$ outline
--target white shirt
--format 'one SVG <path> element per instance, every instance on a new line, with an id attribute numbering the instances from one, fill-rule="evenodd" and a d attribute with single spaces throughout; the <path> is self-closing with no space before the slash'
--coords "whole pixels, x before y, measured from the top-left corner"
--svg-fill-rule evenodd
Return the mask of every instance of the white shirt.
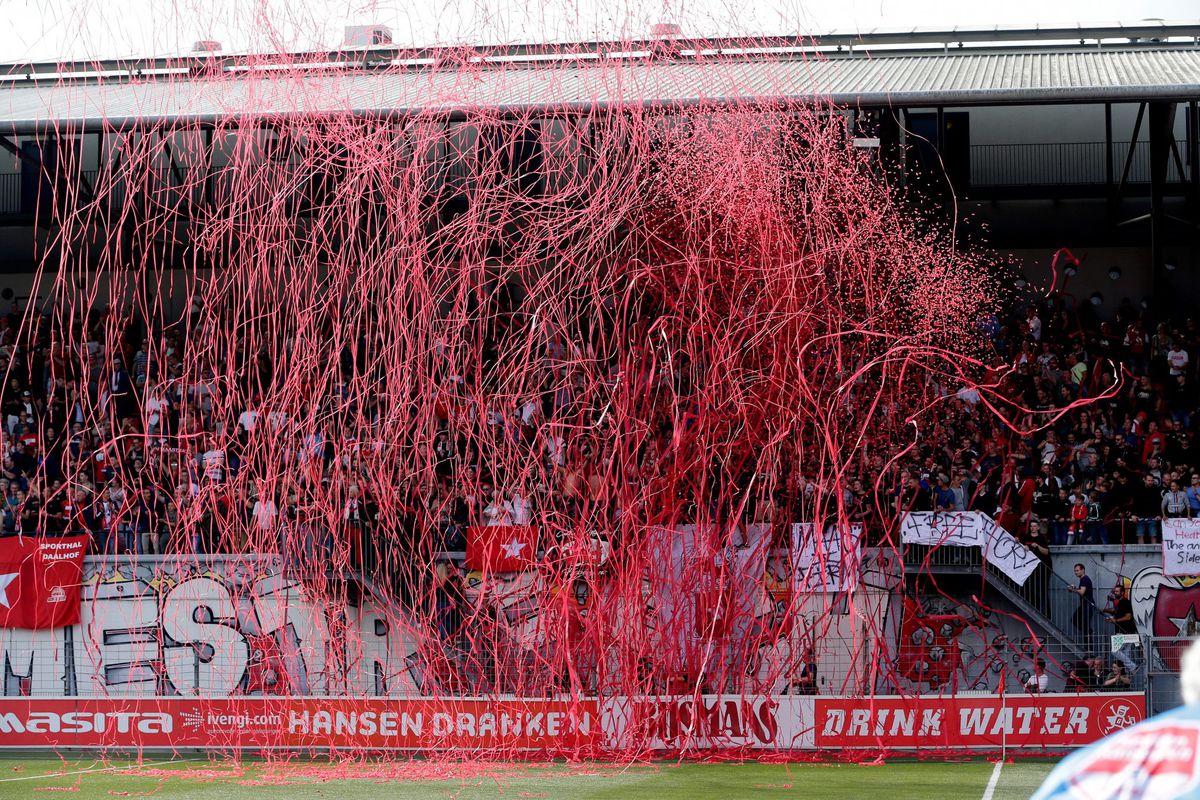
<path id="1" fill-rule="evenodd" d="M 511 500 L 505 503 L 505 508 L 510 511 L 511 525 L 524 526 L 529 524 L 529 511 L 527 503 L 522 496 L 518 494 L 514 494 Z"/>
<path id="2" fill-rule="evenodd" d="M 1175 376 L 1182 374 L 1188 363 L 1189 359 L 1188 353 L 1181 349 L 1173 349 L 1167 353 L 1167 361 L 1170 368 L 1170 375 Z"/>
<path id="3" fill-rule="evenodd" d="M 252 511 L 252 517 L 256 525 L 263 530 L 268 530 L 274 527 L 275 521 L 278 515 L 278 511 L 276 505 L 273 501 L 269 499 L 265 501 L 260 500 L 255 502 Z"/>
<path id="4" fill-rule="evenodd" d="M 225 463 L 225 454 L 224 450 L 213 449 L 206 452 L 202 455 L 202 460 L 204 475 L 207 479 L 218 481 L 222 480 Z"/>
<path id="5" fill-rule="evenodd" d="M 561 437 L 555 436 L 549 436 L 546 441 L 547 450 L 551 463 L 556 466 L 563 466 L 565 463 L 565 442 Z"/>
<path id="6" fill-rule="evenodd" d="M 527 425 L 531 425 L 534 419 L 541 411 L 541 406 L 540 401 L 534 400 L 529 400 L 521 406 L 520 413 L 520 418 L 523 424 Z"/>
<path id="7" fill-rule="evenodd" d="M 238 424 L 248 432 L 253 431 L 258 417 L 258 412 L 253 410 L 246 410 L 239 415 Z"/>
<path id="8" fill-rule="evenodd" d="M 487 520 L 486 525 L 491 526 L 507 526 L 513 524 L 511 520 L 511 510 L 506 502 L 502 502 L 496 503 L 491 503 L 484 509 L 483 514 Z"/>
<path id="9" fill-rule="evenodd" d="M 319 432 L 304 436 L 298 455 L 298 460 L 302 463 L 307 463 L 311 460 L 320 457 L 324 449 L 324 442 L 323 435 Z"/>
<path id="10" fill-rule="evenodd" d="M 1047 674 L 1044 673 L 1040 675 L 1035 674 L 1030 676 L 1025 685 L 1026 688 L 1037 693 L 1042 693 L 1047 692 L 1049 679 Z"/>
<path id="11" fill-rule="evenodd" d="M 152 424 L 156 424 L 161 414 L 166 408 L 166 402 L 162 395 L 156 391 L 150 394 L 147 399 L 146 408 L 148 416 Z"/>

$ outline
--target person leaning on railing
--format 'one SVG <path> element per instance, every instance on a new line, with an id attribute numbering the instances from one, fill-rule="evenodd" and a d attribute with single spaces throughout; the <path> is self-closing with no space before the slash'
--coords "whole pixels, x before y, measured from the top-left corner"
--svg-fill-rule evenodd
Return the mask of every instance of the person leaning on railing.
<path id="1" fill-rule="evenodd" d="M 1161 490 L 1151 474 L 1145 474 L 1143 478 L 1143 485 L 1134 492 L 1131 520 L 1136 524 L 1136 532 L 1138 544 L 1154 543 L 1158 535 L 1159 518 L 1162 512 L 1163 500 Z"/>
<path id="2" fill-rule="evenodd" d="M 1111 606 L 1105 610 L 1105 616 L 1109 623 L 1114 624 L 1116 633 L 1125 635 L 1136 634 L 1136 625 L 1133 618 L 1132 606 L 1123 584 L 1118 583 L 1110 594 Z M 1136 671 L 1137 665 L 1133 658 L 1132 651 L 1136 644 L 1128 642 L 1113 652 L 1114 658 L 1122 662 L 1127 672 L 1132 673 Z"/>
<path id="3" fill-rule="evenodd" d="M 1100 687 L 1106 691 L 1123 691 L 1127 690 L 1131 687 L 1132 681 L 1130 674 L 1126 671 L 1125 666 L 1121 660 L 1114 660 L 1111 666 L 1109 674 Z"/>
<path id="4" fill-rule="evenodd" d="M 1024 687 L 1027 692 L 1033 694 L 1040 694 L 1044 693 L 1048 690 L 1049 682 L 1049 676 L 1045 673 L 1046 663 L 1044 659 L 1039 658 L 1035 661 L 1033 674 L 1026 681 Z"/>
<path id="5" fill-rule="evenodd" d="M 1065 691 L 1083 692 L 1090 691 L 1092 687 L 1090 680 L 1091 665 L 1087 660 L 1081 660 L 1073 663 L 1067 674 L 1065 681 Z"/>
<path id="6" fill-rule="evenodd" d="M 1182 489 L 1179 481 L 1173 480 L 1169 484 L 1168 490 L 1163 493 L 1161 506 L 1163 513 L 1164 519 L 1190 518 L 1192 514 L 1187 495 Z"/>
<path id="7" fill-rule="evenodd" d="M 818 693 L 818 670 L 814 651 L 810 648 L 806 651 L 803 662 L 791 678 L 788 685 L 787 693 L 793 695 L 814 695 Z"/>

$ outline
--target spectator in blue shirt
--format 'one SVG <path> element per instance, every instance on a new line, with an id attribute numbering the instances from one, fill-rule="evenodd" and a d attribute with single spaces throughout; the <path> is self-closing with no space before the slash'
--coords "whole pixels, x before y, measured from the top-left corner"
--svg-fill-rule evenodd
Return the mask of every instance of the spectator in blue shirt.
<path id="1" fill-rule="evenodd" d="M 1200 517 L 1200 474 L 1192 474 L 1189 487 L 1186 490 L 1187 501 L 1191 510 L 1191 516 L 1194 518 Z"/>

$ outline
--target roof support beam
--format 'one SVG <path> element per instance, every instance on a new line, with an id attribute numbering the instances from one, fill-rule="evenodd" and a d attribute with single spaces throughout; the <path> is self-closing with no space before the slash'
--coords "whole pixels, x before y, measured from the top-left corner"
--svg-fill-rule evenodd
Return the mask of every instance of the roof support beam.
<path id="1" fill-rule="evenodd" d="M 1166 222 L 1163 206 L 1163 198 L 1173 137 L 1176 104 L 1160 103 L 1149 103 L 1150 183 L 1151 191 L 1149 216 L 1150 230 L 1150 249 L 1152 276 L 1151 293 L 1158 298 L 1163 289 L 1168 288 L 1164 266 L 1165 261 L 1162 250 L 1164 226 Z"/>
<path id="2" fill-rule="evenodd" d="M 295 64 L 319 67 L 332 63 L 363 67 L 387 66 L 396 61 L 418 62 L 425 68 L 458 63 L 469 64 L 492 60 L 540 59 L 554 61 L 619 57 L 625 54 L 657 52 L 667 40 L 674 52 L 724 55 L 757 51 L 808 51 L 818 48 L 868 49 L 872 46 L 922 45 L 939 48 L 968 43 L 1037 42 L 1049 43 L 1117 41 L 1123 46 L 1140 43 L 1159 44 L 1171 39 L 1200 41 L 1200 23 L 1189 21 L 1174 22 L 1147 21 L 1125 25 L 1017 25 L 1011 26 L 887 29 L 864 31 L 805 32 L 782 36 L 691 38 L 653 38 L 559 44 L 527 43 L 457 47 L 377 47 L 308 51 L 284 54 L 214 55 L 208 53 L 156 58 L 60 61 L 0 64 L 0 76 L 31 81 L 41 77 L 61 81 L 108 74 L 115 79 L 152 79 L 156 72 L 176 71 L 178 77 L 209 72 L 279 69 Z"/>
<path id="3" fill-rule="evenodd" d="M 42 179 L 53 180 L 55 192 L 69 192 L 70 188 L 67 184 L 67 177 L 61 169 L 56 168 L 51 172 L 40 158 L 32 155 L 14 142 L 7 136 L 0 134 L 0 147 L 34 168 Z M 83 202 L 88 203 L 94 201 L 94 192 L 91 185 L 77 168 L 78 174 L 75 176 L 79 184 L 79 193 Z M 42 215 L 38 215 L 39 221 Z"/>

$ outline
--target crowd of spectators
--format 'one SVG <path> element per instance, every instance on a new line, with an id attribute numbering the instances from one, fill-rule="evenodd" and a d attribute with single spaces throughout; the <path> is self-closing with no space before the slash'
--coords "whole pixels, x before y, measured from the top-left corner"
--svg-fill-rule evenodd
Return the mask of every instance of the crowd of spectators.
<path id="1" fill-rule="evenodd" d="M 69 347 L 58 343 L 62 321 L 32 309 L 0 316 L 0 366 L 6 378 L 0 398 L 0 533 L 88 534 L 97 553 L 208 553 L 280 551 L 326 565 L 340 547 L 352 563 L 366 566 L 377 520 L 432 542 L 431 551 L 462 551 L 471 525 L 521 525 L 558 519 L 565 530 L 589 513 L 612 516 L 613 508 L 602 508 L 613 458 L 588 439 L 568 440 L 564 421 L 576 416 L 602 426 L 606 409 L 580 373 L 554 366 L 568 354 L 550 346 L 541 387 L 520 397 L 507 411 L 477 410 L 471 419 L 487 436 L 465 437 L 446 424 L 470 377 L 442 374 L 427 477 L 404 486 L 386 503 L 375 502 L 370 460 L 382 445 L 369 426 L 339 425 L 337 413 L 322 414 L 322 424 L 301 424 L 259 395 L 272 387 L 272 369 L 263 354 L 238 350 L 230 373 L 243 383 L 233 395 L 249 399 L 235 407 L 220 403 L 222 375 L 185 362 L 185 328 L 148 333 L 140 326 L 119 330 L 103 311 L 90 316 L 86 340 Z M 949 394 L 909 457 L 887 471 L 881 452 L 868 453 L 838 488 L 842 507 L 878 541 L 894 536 L 896 517 L 909 511 L 981 511 L 993 516 L 1048 565 L 1051 545 L 1156 543 L 1163 519 L 1200 515 L 1199 399 L 1196 392 L 1200 329 L 1194 319 L 1148 322 L 1146 312 L 1126 301 L 1110 320 L 1076 313 L 1060 295 L 1050 295 L 981 322 L 997 366 L 994 388 Z M 483 448 L 515 446 L 542 452 L 544 480 L 504 483 L 488 469 Z M 1112 666 L 1092 658 L 1066 675 L 1069 688 L 1126 687 L 1136 667 L 1120 654 Z M 433 598 L 448 610 L 466 606 L 459 573 L 443 558 L 435 571 Z M 814 485 L 802 468 L 792 468 L 788 489 L 798 501 L 788 518 L 804 520 L 802 502 L 835 491 Z M 366 359 L 349 351 L 337 366 L 346 382 L 374 380 L 352 366 Z M 1016 419 L 1021 435 L 983 407 L 981 391 Z M 1072 622 L 1079 632 L 1089 628 L 1094 601 L 1079 589 L 1082 616 Z M 654 478 L 654 458 L 640 458 L 638 481 Z M 320 406 L 335 410 L 346 405 L 336 393 Z M 350 409 L 360 422 L 372 409 Z"/>
<path id="2" fill-rule="evenodd" d="M 1200 330 L 1195 319 L 1147 322 L 1145 311 L 1126 300 L 1111 319 L 1075 312 L 1059 294 L 1018 307 L 1008 319 L 990 319 L 985 323 L 996 353 L 1012 370 L 998 379 L 997 395 L 1006 399 L 1029 435 L 1016 434 L 979 408 L 979 392 L 959 392 L 934 430 L 924 436 L 918 459 L 904 467 L 892 497 L 895 510 L 984 511 L 1028 544 L 1037 555 L 1049 555 L 1044 545 L 1151 544 L 1160 541 L 1162 519 L 1200 516 L 1200 457 L 1197 453 L 1197 364 L 1193 354 L 1200 352 Z M 847 498 L 858 503 L 861 494 L 851 488 Z"/>
<path id="3" fill-rule="evenodd" d="M 322 526 L 357 531 L 380 513 L 354 462 L 364 445 L 347 448 L 330 425 L 301 432 L 281 410 L 250 401 L 240 408 L 217 408 L 214 370 L 184 369 L 182 334 L 117 331 L 103 313 L 92 315 L 88 339 L 76 348 L 52 344 L 55 321 L 35 310 L 0 317 L 0 366 L 8 377 L 0 400 L 4 457 L 0 470 L 0 528 L 4 533 L 90 531 L 102 552 L 237 551 L 284 523 L 300 524 L 312 488 L 325 497 Z M 980 511 L 993 515 L 1040 557 L 1049 558 L 1046 545 L 1152 543 L 1159 540 L 1162 519 L 1200 515 L 1200 459 L 1196 454 L 1197 369 L 1200 329 L 1194 319 L 1148 322 L 1145 311 L 1126 301 L 1111 319 L 1081 317 L 1057 294 L 1014 308 L 1010 316 L 982 321 L 998 362 L 1007 365 L 993 393 L 1031 434 L 1019 435 L 981 407 L 978 391 L 960 391 L 944 405 L 911 457 L 886 476 L 880 454 L 872 455 L 840 488 L 847 513 L 882 538 L 897 514 L 913 510 Z M 414 528 L 435 528 L 443 549 L 462 549 L 468 524 L 526 524 L 537 504 L 539 516 L 579 514 L 588 499 L 602 497 L 606 457 L 585 441 L 567 442 L 547 420 L 593 412 L 581 374 L 549 368 L 542 389 L 520 399 L 511 412 L 482 414 L 496 443 L 537 439 L 555 480 L 523 489 L 492 482 L 477 442 L 464 442 L 443 425 L 433 438 L 433 488 L 413 486 Z M 280 475 L 278 465 L 251 465 L 264 433 L 286 439 L 292 475 Z M 270 373 L 260 354 L 238 352 L 237 373 L 250 376 Z M 254 477 L 233 493 L 219 488 L 247 468 Z M 796 470 L 801 498 L 815 488 Z M 29 326 L 28 347 L 17 348 L 20 325 Z M 329 542 L 306 541 L 309 548 L 329 547 Z M 240 396 L 255 397 L 252 385 Z"/>
<path id="4" fill-rule="evenodd" d="M 307 548 L 311 557 L 329 553 L 339 530 L 345 543 L 361 545 L 361 530 L 376 511 L 348 467 L 350 458 L 336 459 L 329 439 L 317 431 L 301 435 L 284 414 L 251 402 L 231 413 L 217 404 L 218 381 L 212 368 L 194 372 L 185 367 L 182 328 L 148 337 L 132 325 L 114 330 L 114 320 L 104 311 L 92 313 L 83 341 L 62 345 L 61 322 L 35 309 L 15 310 L 0 319 L 0 368 L 6 379 L 0 398 L 0 530 L 5 534 L 23 533 L 91 535 L 96 553 L 267 552 L 286 546 Z M 258 443 L 268 438 L 286 441 L 287 479 L 277 480 L 280 465 L 256 463 L 265 451 Z M 306 521 L 302 499 L 319 493 L 334 506 L 323 508 Z M 255 356 L 240 351 L 236 372 L 255 376 Z M 288 523 L 302 531 L 299 537 L 280 536 Z"/>

